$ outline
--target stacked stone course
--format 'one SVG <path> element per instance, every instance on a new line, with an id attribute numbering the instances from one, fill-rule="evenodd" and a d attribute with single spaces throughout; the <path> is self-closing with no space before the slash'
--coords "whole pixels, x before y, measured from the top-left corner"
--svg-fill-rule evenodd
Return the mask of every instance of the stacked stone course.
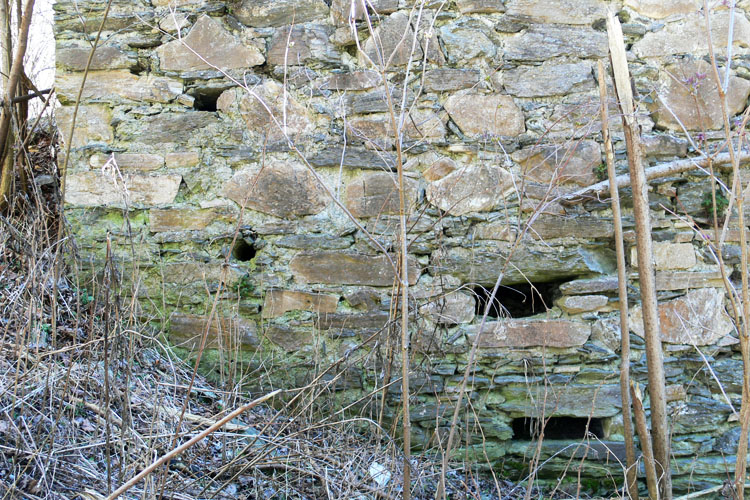
<path id="1" fill-rule="evenodd" d="M 421 13 L 407 0 L 369 1 L 374 30 L 391 62 L 384 82 L 369 62 L 380 56 L 360 6 L 351 11 L 348 1 L 298 0 L 114 0 L 82 97 L 67 177 L 66 212 L 77 233 L 82 259 L 93 273 L 101 264 L 108 230 L 122 265 L 138 264 L 138 293 L 144 317 L 167 323 L 168 340 L 188 353 L 208 328 L 207 362 L 225 362 L 219 351 L 230 351 L 248 370 L 274 359 L 271 378 L 253 380 L 252 388 L 305 383 L 321 368 L 357 347 L 367 353 L 333 385 L 338 403 L 352 402 L 383 384 L 394 277 L 392 251 L 397 248 L 399 200 L 395 185 L 396 143 L 384 89 L 408 106 L 402 136 L 410 245 L 409 274 L 413 318 L 413 443 L 428 448 L 447 427 L 488 293 L 501 273 L 500 302 L 517 317 L 504 320 L 495 305 L 479 339 L 479 357 L 471 385 L 472 435 L 457 452 L 511 473 L 522 470 L 534 450 L 523 420 L 551 415 L 576 428 L 592 417 L 598 440 L 548 436 L 542 448 L 543 480 L 583 467 L 584 478 L 610 477 L 609 488 L 621 483 L 624 452 L 618 379 L 620 338 L 612 219 L 607 200 L 564 206 L 559 197 L 597 181 L 603 162 L 596 82 L 592 70 L 606 52 L 605 11 L 612 8 L 623 22 L 648 163 L 695 155 L 682 127 L 708 147 L 720 143 L 722 120 L 708 63 L 703 14 L 694 0 L 462 0 L 426 3 Z M 652 181 L 650 197 L 677 492 L 720 484 L 733 466 L 739 432 L 730 403 L 739 410 L 742 366 L 718 268 L 697 228 L 710 227 L 703 203 L 712 186 L 707 174 L 696 171 Z M 105 8 L 104 0 L 57 1 L 56 6 L 58 124 L 67 133 L 89 49 Z M 740 0 L 735 11 L 733 55 L 728 101 L 732 114 L 743 111 L 750 95 L 750 1 Z M 630 281 L 633 377 L 647 381 L 635 268 Z M 730 10 L 720 5 L 711 14 L 712 40 L 719 54 L 726 48 Z M 731 231 L 723 255 L 729 266 L 740 267 L 736 231 Z M 627 245 L 634 246 L 629 189 L 623 192 Z M 619 171 L 626 170 L 621 127 L 612 121 Z M 388 387 L 388 418 L 398 413 L 399 383 Z M 208 326 L 208 310 L 218 293 L 219 317 Z M 349 15 L 355 15 L 358 43 L 350 30 Z M 544 296 L 534 295 L 527 283 L 544 288 Z"/>

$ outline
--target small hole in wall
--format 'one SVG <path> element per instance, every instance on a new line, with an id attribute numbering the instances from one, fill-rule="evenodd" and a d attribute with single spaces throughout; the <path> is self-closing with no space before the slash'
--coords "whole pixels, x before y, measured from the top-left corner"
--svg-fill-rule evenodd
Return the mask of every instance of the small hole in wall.
<path id="1" fill-rule="evenodd" d="M 548 418 L 544 427 L 544 439 L 549 439 L 572 440 L 585 438 L 588 424 L 588 432 L 601 439 L 605 438 L 604 421 L 599 418 L 594 418 L 566 417 L 565 416 Z M 540 434 L 542 421 L 537 418 L 524 417 L 515 419 L 512 421 L 513 439 L 522 440 L 531 440 L 537 438 Z"/>
<path id="2" fill-rule="evenodd" d="M 220 93 L 218 92 L 199 92 L 192 95 L 195 99 L 193 106 L 196 110 L 203 111 L 208 111 L 213 112 L 217 111 L 217 103 Z"/>
<path id="3" fill-rule="evenodd" d="M 238 261 L 244 262 L 249 261 L 254 258 L 256 254 L 256 250 L 253 244 L 249 244 L 244 238 L 238 238 L 232 250 L 232 257 Z"/>
<path id="4" fill-rule="evenodd" d="M 557 296 L 559 287 L 564 281 L 556 282 L 507 285 L 501 285 L 498 289 L 494 299 L 490 305 L 488 317 L 495 318 L 505 317 L 518 318 L 531 316 L 537 314 L 543 313 L 553 305 L 553 301 Z M 480 317 L 484 314 L 485 308 L 490 300 L 492 287 L 475 286 L 473 290 L 476 300 L 476 315 Z"/>

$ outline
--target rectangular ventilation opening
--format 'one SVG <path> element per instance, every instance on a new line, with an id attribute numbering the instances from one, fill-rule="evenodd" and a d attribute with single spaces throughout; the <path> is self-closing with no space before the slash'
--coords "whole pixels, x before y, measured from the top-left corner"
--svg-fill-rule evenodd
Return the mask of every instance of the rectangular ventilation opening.
<path id="1" fill-rule="evenodd" d="M 494 299 L 490 304 L 488 317 L 493 318 L 507 317 L 514 318 L 527 317 L 546 312 L 553 304 L 554 299 L 559 295 L 559 286 L 566 281 L 557 281 L 544 283 L 529 283 L 509 285 L 501 285 L 498 289 Z M 481 318 L 490 299 L 492 290 L 479 285 L 472 288 L 476 299 L 476 315 Z"/>
<path id="2" fill-rule="evenodd" d="M 544 426 L 544 439 L 561 440 L 577 440 L 585 438 L 587 431 L 600 439 L 605 438 L 604 425 L 604 420 L 600 418 L 595 418 L 565 417 L 548 417 Z M 522 440 L 532 440 L 538 438 L 542 429 L 541 425 L 543 421 L 537 418 L 524 417 L 515 419 L 512 421 L 513 439 Z"/>

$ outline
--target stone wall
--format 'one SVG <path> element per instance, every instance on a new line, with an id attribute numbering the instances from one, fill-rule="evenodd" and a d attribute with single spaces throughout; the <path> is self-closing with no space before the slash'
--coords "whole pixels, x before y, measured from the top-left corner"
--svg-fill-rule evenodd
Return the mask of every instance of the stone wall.
<path id="1" fill-rule="evenodd" d="M 108 230 L 124 267 L 136 260 L 138 274 L 123 273 L 127 285 L 136 285 L 144 318 L 165 326 L 170 341 L 185 352 L 198 347 L 201 333 L 209 326 L 207 362 L 227 365 L 240 358 L 250 388 L 304 384 L 332 362 L 345 356 L 340 377 L 327 377 L 338 403 L 353 402 L 388 382 L 385 374 L 400 372 L 390 355 L 400 336 L 391 318 L 394 275 L 391 251 L 397 246 L 399 201 L 395 185 L 396 144 L 384 87 L 398 104 L 407 103 L 402 139 L 409 223 L 413 366 L 413 441 L 419 447 L 435 447 L 436 429 L 444 432 L 489 293 L 501 273 L 503 283 L 482 334 L 467 415 L 471 434 L 458 451 L 507 474 L 521 474 L 533 451 L 528 419 L 553 415 L 542 450 L 542 478 L 554 479 L 583 465 L 584 477 L 621 483 L 624 457 L 618 375 L 619 322 L 612 219 L 607 200 L 565 206 L 559 197 L 597 181 L 604 171 L 594 65 L 606 55 L 605 8 L 614 9 L 623 24 L 649 164 L 696 155 L 681 126 L 708 148 L 720 142 L 722 121 L 709 68 L 703 16 L 694 0 L 459 0 L 450 3 L 428 2 L 420 12 L 407 0 L 371 1 L 376 38 L 370 36 L 361 8 L 355 12 L 358 45 L 347 22 L 351 10 L 345 0 L 236 0 L 114 0 L 82 97 L 67 177 L 67 216 L 77 233 L 82 260 L 90 271 L 100 269 Z M 702 234 L 710 227 L 704 204 L 712 182 L 699 170 L 653 181 L 650 193 L 677 491 L 693 490 L 721 482 L 733 467 L 739 427 L 716 379 L 738 410 L 742 366 L 716 262 Z M 90 46 L 107 4 L 103 0 L 57 1 L 56 12 L 58 123 L 67 132 Z M 750 93 L 750 2 L 742 0 L 736 10 L 729 102 L 734 114 L 743 111 Z M 647 380 L 635 273 L 631 275 L 633 374 L 642 384 Z M 721 4 L 711 14 L 712 39 L 720 55 L 726 49 L 730 10 Z M 368 61 L 378 57 L 377 37 L 391 58 L 386 85 Z M 723 253 L 728 266 L 740 266 L 736 231 L 730 231 Z M 622 191 L 627 246 L 634 244 L 630 193 Z M 627 171 L 621 130 L 615 115 L 613 129 L 619 171 Z M 387 388 L 390 418 L 398 411 L 399 383 Z M 207 326 L 207 314 L 216 296 L 220 318 Z M 588 419 L 595 438 L 578 447 Z M 378 418 L 374 406 L 355 405 L 357 411 Z"/>

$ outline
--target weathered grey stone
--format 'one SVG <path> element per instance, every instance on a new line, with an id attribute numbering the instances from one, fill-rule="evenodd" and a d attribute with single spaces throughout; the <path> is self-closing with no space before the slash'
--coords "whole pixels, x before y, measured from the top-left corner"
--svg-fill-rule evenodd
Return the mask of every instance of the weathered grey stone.
<path id="1" fill-rule="evenodd" d="M 375 0 L 364 2 L 360 0 L 332 0 L 331 9 L 333 15 L 333 19 L 339 24 L 348 24 L 350 19 L 357 20 L 365 20 L 365 5 L 370 16 L 377 19 L 377 14 L 389 14 L 398 10 L 399 4 L 398 0 Z"/>
<path id="2" fill-rule="evenodd" d="M 652 246 L 653 250 L 653 259 L 656 270 L 687 269 L 694 267 L 697 262 L 694 247 L 689 243 L 673 243 L 668 240 L 663 242 L 654 242 Z M 637 267 L 637 247 L 631 247 L 631 264 L 634 268 Z"/>
<path id="3" fill-rule="evenodd" d="M 616 268 L 614 254 L 610 249 L 602 247 L 558 247 L 537 243 L 527 243 L 517 248 L 511 259 L 511 265 L 506 267 L 506 263 L 512 243 L 506 242 L 498 242 L 491 247 L 481 246 L 474 248 L 451 248 L 443 252 L 439 251 L 433 252 L 432 257 L 433 274 L 440 273 L 456 276 L 466 283 L 471 282 L 493 286 L 499 275 L 503 273 L 503 284 L 552 281 L 584 275 L 601 274 L 609 274 Z"/>
<path id="4" fill-rule="evenodd" d="M 527 236 L 544 240 L 558 238 L 605 239 L 611 238 L 614 233 L 614 227 L 612 222 L 598 217 L 581 215 L 577 216 L 566 216 L 550 215 L 540 214 L 532 223 L 527 232 Z"/>
<path id="5" fill-rule="evenodd" d="M 614 416 L 620 412 L 621 400 L 619 385 L 588 385 L 570 384 L 550 390 L 545 394 L 544 386 L 532 390 L 533 398 L 529 397 L 529 387 L 522 385 L 505 387 L 501 389 L 501 394 L 507 399 L 502 408 L 507 411 L 531 417 L 568 416 L 586 418 L 590 417 L 597 418 Z"/>
<path id="6" fill-rule="evenodd" d="M 234 211 L 226 209 L 212 208 L 201 209 L 195 208 L 170 208 L 166 209 L 151 209 L 149 213 L 149 228 L 151 232 L 186 231 L 196 231 L 205 229 L 215 221 L 230 222 L 233 217 Z"/>
<path id="7" fill-rule="evenodd" d="M 391 262 L 383 255 L 372 256 L 345 252 L 312 252 L 310 253 L 301 253 L 294 257 L 290 263 L 290 269 L 299 283 L 311 283 L 382 286 L 391 286 L 395 278 L 393 265 L 397 265 L 396 261 Z M 410 258 L 408 270 L 409 284 L 415 284 L 420 274 L 420 270 L 416 260 Z"/>
<path id="8" fill-rule="evenodd" d="M 702 345 L 709 345 L 715 342 L 732 331 L 733 327 L 724 309 L 724 294 L 719 290 L 711 288 L 705 288 L 689 291 L 685 296 L 658 305 L 660 333 L 663 342 L 675 344 Z M 630 328 L 636 334 L 643 337 L 642 309 L 639 305 L 630 310 Z"/>
<path id="9" fill-rule="evenodd" d="M 477 19 L 467 18 L 458 20 L 440 27 L 440 38 L 447 52 L 448 60 L 451 64 L 464 63 L 477 58 L 493 58 L 497 53 L 496 45 L 490 37 L 488 27 Z"/>
<path id="10" fill-rule="evenodd" d="M 599 32 L 589 28 L 551 25 L 534 25 L 526 31 L 508 40 L 505 47 L 504 57 L 509 60 L 532 61 L 542 61 L 556 57 L 567 56 L 586 58 L 606 56 L 607 44 L 606 33 Z"/>
<path id="11" fill-rule="evenodd" d="M 389 106 L 386 92 L 382 89 L 376 89 L 376 90 L 364 93 L 353 93 L 346 96 L 344 103 L 348 114 L 385 113 L 389 113 Z M 398 103 L 402 102 L 403 92 L 399 88 L 389 87 L 390 95 L 393 103 Z M 414 95 L 411 91 L 407 93 L 406 105 L 411 106 L 414 101 Z"/>
<path id="12" fill-rule="evenodd" d="M 286 65 L 290 66 L 308 64 L 312 61 L 332 64 L 340 61 L 341 57 L 340 53 L 329 41 L 332 30 L 324 25 L 307 24 L 302 26 L 298 24 L 291 27 L 279 28 L 271 40 L 267 56 L 268 65 Z"/>
<path id="13" fill-rule="evenodd" d="M 78 114 L 73 134 L 72 147 L 79 148 L 96 144 L 108 144 L 114 141 L 114 132 L 111 122 L 111 111 L 104 105 L 81 105 L 78 109 Z M 74 108 L 74 106 L 62 106 L 55 111 L 55 117 L 63 139 L 64 143 L 68 143 Z"/>
<path id="14" fill-rule="evenodd" d="M 274 289 L 267 290 L 262 311 L 262 317 L 267 318 L 272 318 L 284 315 L 286 312 L 298 310 L 311 311 L 317 313 L 332 313 L 336 311 L 338 301 L 338 297 L 333 295 L 292 290 L 285 290 Z"/>
<path id="15" fill-rule="evenodd" d="M 660 57 L 678 54 L 687 54 L 700 55 L 708 53 L 708 45 L 703 14 L 696 10 L 683 21 L 668 23 L 661 30 L 647 33 L 642 39 L 633 44 L 632 51 L 640 58 Z M 728 38 L 730 18 L 728 10 L 719 10 L 711 12 L 711 37 L 715 51 L 725 50 Z M 750 38 L 750 22 L 741 11 L 737 11 L 735 15 L 733 43 L 746 47 Z"/>
<path id="16" fill-rule="evenodd" d="M 165 162 L 164 157 L 156 154 L 140 153 L 116 153 L 111 155 L 96 154 L 90 157 L 89 164 L 92 168 L 101 168 L 114 157 L 114 163 L 121 171 L 126 172 L 134 171 L 137 172 L 146 172 L 156 170 L 164 166 Z"/>
<path id="17" fill-rule="evenodd" d="M 309 163 L 315 167 L 337 167 L 365 169 L 372 170 L 392 170 L 395 166 L 395 155 L 388 152 L 377 151 L 349 146 L 345 148 L 334 146 L 325 148 L 308 159 Z"/>
<path id="18" fill-rule="evenodd" d="M 451 91 L 471 88 L 479 85 L 480 74 L 480 70 L 472 69 L 439 68 L 426 71 L 424 75 L 424 91 L 429 92 L 438 92 Z"/>
<path id="19" fill-rule="evenodd" d="M 137 76 L 126 70 L 113 70 L 109 71 L 96 71 L 88 73 L 84 90 L 81 96 L 82 101 L 93 101 L 115 103 L 144 101 L 149 102 L 167 103 L 175 99 L 183 90 L 183 83 L 176 79 L 149 74 Z M 57 73 L 56 78 L 56 87 L 57 95 L 62 103 L 75 103 L 84 73 Z"/>
<path id="20" fill-rule="evenodd" d="M 509 319 L 501 321 L 486 322 L 482 331 L 478 346 L 483 349 L 544 347 L 567 348 L 581 346 L 587 341 L 591 333 L 591 328 L 588 323 L 565 320 L 538 320 Z M 471 325 L 468 329 L 471 344 L 478 333 L 480 325 Z"/>
<path id="21" fill-rule="evenodd" d="M 270 341 L 279 346 L 288 352 L 295 352 L 313 343 L 313 337 L 310 328 L 295 328 L 284 325 L 277 325 L 273 324 L 265 331 L 265 335 Z"/>
<path id="22" fill-rule="evenodd" d="M 354 118 L 347 121 L 347 134 L 350 139 L 375 145 L 379 148 L 389 148 L 393 145 L 395 137 L 390 118 L 387 114 L 377 114 L 362 118 Z M 446 134 L 446 128 L 443 120 L 437 113 L 427 110 L 415 109 L 406 117 L 403 131 L 403 138 L 407 140 L 415 140 L 429 142 L 438 141 L 444 138 Z"/>
<path id="23" fill-rule="evenodd" d="M 511 173 L 501 167 L 483 162 L 484 163 L 476 163 L 460 168 L 428 185 L 426 194 L 429 202 L 452 215 L 461 215 L 472 212 L 488 211 L 500 204 L 505 197 L 514 190 L 513 177 Z"/>
<path id="24" fill-rule="evenodd" d="M 133 68 L 138 64 L 134 54 L 127 52 L 116 46 L 110 45 L 98 46 L 91 63 L 89 70 L 91 71 Z M 85 71 L 91 50 L 90 46 L 63 46 L 57 48 L 55 55 L 57 66 L 67 69 L 77 71 Z"/>
<path id="25" fill-rule="evenodd" d="M 374 31 L 374 35 L 366 40 L 363 47 L 364 55 L 379 67 L 387 63 L 393 66 L 405 65 L 411 59 L 420 59 L 424 55 L 421 46 L 417 43 L 414 52 L 412 48 L 414 44 L 415 33 L 410 22 L 408 15 L 402 12 L 396 12 L 383 19 Z"/>
<path id="26" fill-rule="evenodd" d="M 672 135 L 659 134 L 657 135 L 643 135 L 641 139 L 644 153 L 648 157 L 686 157 L 688 141 L 684 139 L 672 136 Z"/>
<path id="27" fill-rule="evenodd" d="M 250 167 L 237 172 L 225 185 L 223 189 L 223 194 L 241 206 L 245 206 L 254 210 L 284 218 L 318 213 L 324 209 L 329 201 L 328 195 L 310 171 L 304 166 L 296 163 L 275 161 L 263 166 Z"/>
<path id="28" fill-rule="evenodd" d="M 253 88 L 253 96 L 240 89 L 231 89 L 222 93 L 217 101 L 217 109 L 231 115 L 238 112 L 248 129 L 258 140 L 267 141 L 272 143 L 286 140 L 286 135 L 294 138 L 311 133 L 314 128 L 308 112 L 289 92 L 284 92 L 284 87 L 279 83 L 270 79 Z"/>
<path id="29" fill-rule="evenodd" d="M 454 324 L 469 323 L 474 319 L 475 313 L 475 301 L 474 297 L 460 292 L 451 292 L 431 299 L 427 304 L 420 306 L 419 311 L 421 315 L 427 317 L 433 322 L 439 324 Z"/>
<path id="30" fill-rule="evenodd" d="M 234 10 L 234 14 L 241 23 L 253 27 L 276 27 L 291 24 L 300 24 L 326 17 L 329 11 L 326 3 L 321 0 L 241 0 L 240 5 Z"/>
<path id="31" fill-rule="evenodd" d="M 163 45 L 156 50 L 159 57 L 161 70 L 183 72 L 212 69 L 214 65 L 222 69 L 232 69 L 247 68 L 263 64 L 265 59 L 258 48 L 241 43 L 218 21 L 206 15 L 202 15 L 191 29 L 188 35 L 181 40 L 174 40 Z"/>
<path id="32" fill-rule="evenodd" d="M 154 115 L 139 117 L 137 122 L 131 124 L 133 128 L 125 129 L 118 127 L 118 139 L 133 142 L 140 142 L 148 144 L 176 143 L 183 146 L 200 135 L 200 131 L 219 124 L 216 113 L 200 111 L 178 112 L 164 112 Z"/>
<path id="33" fill-rule="evenodd" d="M 537 23 L 584 25 L 591 25 L 595 20 L 606 18 L 606 3 L 599 0 L 509 0 L 506 6 L 508 15 L 522 18 Z"/>
<path id="34" fill-rule="evenodd" d="M 725 403 L 702 397 L 693 396 L 690 401 L 681 405 L 671 414 L 672 428 L 673 434 L 681 434 L 707 432 L 714 432 L 724 424 L 731 413 L 731 407 Z M 718 463 L 713 464 L 713 470 L 709 469 L 709 463 L 696 463 L 696 457 L 690 457 L 689 461 L 704 474 L 722 474 L 726 469 L 728 457 L 722 457 L 717 460 Z"/>
<path id="35" fill-rule="evenodd" d="M 505 7 L 502 0 L 457 0 L 456 4 L 459 10 L 463 14 L 488 14 L 505 12 Z"/>
<path id="36" fill-rule="evenodd" d="M 371 311 L 364 313 L 332 313 L 322 314 L 315 325 L 322 330 L 334 330 L 340 332 L 344 332 L 345 330 L 359 332 L 363 331 L 380 330 L 388 323 L 390 316 L 387 311 Z"/>
<path id="37" fill-rule="evenodd" d="M 70 205 L 85 206 L 124 206 L 127 199 L 129 205 L 155 206 L 173 203 L 178 191 L 182 178 L 178 175 L 164 175 L 154 176 L 127 174 L 121 178 L 125 185 L 120 184 L 120 180 L 98 172 L 81 172 L 68 174 L 66 183 L 65 202 Z"/>
<path id="38" fill-rule="evenodd" d="M 657 126 L 677 131 L 682 131 L 680 123 L 689 130 L 718 129 L 723 128 L 723 119 L 721 107 L 716 105 L 719 101 L 718 92 L 710 65 L 704 61 L 698 60 L 668 66 L 660 76 L 660 85 L 663 90 L 659 92 L 659 99 L 650 106 Z M 730 117 L 741 112 L 750 93 L 750 81 L 731 75 L 729 89 L 726 97 Z M 675 76 L 683 78 L 683 81 L 676 81 Z M 750 25 L 747 33 L 750 37 Z"/>
<path id="39" fill-rule="evenodd" d="M 598 182 L 593 169 L 602 163 L 600 147 L 595 141 L 583 140 L 559 146 L 553 145 L 535 146 L 523 149 L 513 154 L 512 158 L 521 165 L 523 175 L 528 179 L 544 184 L 555 183 L 573 183 L 583 186 L 587 186 Z"/>
<path id="40" fill-rule="evenodd" d="M 194 350 L 201 347 L 203 335 L 207 333 L 205 344 L 205 348 L 212 349 L 226 349 L 255 350 L 261 345 L 257 335 L 256 323 L 242 318 L 229 318 L 216 315 L 211 318 L 207 316 L 175 312 L 170 315 L 169 322 L 169 340 L 173 345 L 190 350 Z"/>
<path id="41" fill-rule="evenodd" d="M 564 95 L 574 92 L 580 92 L 594 88 L 591 63 L 585 61 L 564 63 L 560 64 L 554 62 L 546 61 L 540 66 L 522 66 L 503 72 L 503 84 L 507 93 L 520 97 L 540 97 L 556 95 Z"/>
<path id="42" fill-rule="evenodd" d="M 559 290 L 565 295 L 597 294 L 602 293 L 612 293 L 618 291 L 618 280 L 617 276 L 604 276 L 595 278 L 576 280 L 561 284 Z"/>
<path id="43" fill-rule="evenodd" d="M 607 306 L 609 300 L 607 296 L 601 295 L 568 295 L 562 297 L 556 304 L 565 312 L 569 314 L 577 314 L 587 312 L 597 311 Z"/>
<path id="44" fill-rule="evenodd" d="M 656 273 L 656 286 L 657 290 L 677 290 L 693 288 L 706 288 L 711 287 L 716 288 L 720 288 L 724 286 L 720 271 L 661 271 Z"/>
<path id="45" fill-rule="evenodd" d="M 485 135 L 496 136 L 517 136 L 525 131 L 524 115 L 510 96 L 496 94 L 464 94 L 450 96 L 445 102 L 444 107 L 452 119 L 465 135 L 475 138 Z"/>
<path id="46" fill-rule="evenodd" d="M 381 77 L 377 72 L 369 70 L 362 70 L 343 73 L 335 73 L 331 74 L 327 81 L 320 88 L 331 90 L 366 90 L 378 86 L 381 81 Z"/>
<path id="47" fill-rule="evenodd" d="M 391 214 L 399 214 L 400 208 L 400 199 L 398 189 L 398 179 L 396 175 L 383 172 L 369 172 L 349 183 L 346 188 L 345 199 L 346 206 L 355 217 L 372 217 Z M 412 179 L 404 177 L 405 187 L 405 209 L 411 213 L 417 194 L 417 183 Z"/>
<path id="48" fill-rule="evenodd" d="M 621 335 L 620 320 L 619 315 L 613 317 L 603 318 L 596 321 L 591 328 L 591 335 L 590 340 L 603 346 L 613 352 L 619 351 L 621 344 Z"/>
<path id="49" fill-rule="evenodd" d="M 698 12 L 702 5 L 699 0 L 674 0 L 667 2 L 660 0 L 624 0 L 624 5 L 631 8 L 640 14 L 644 16 L 656 19 L 661 19 L 672 16 L 686 14 L 692 14 Z"/>
<path id="50" fill-rule="evenodd" d="M 353 242 L 352 237 L 341 237 L 325 234 L 292 234 L 281 237 L 274 242 L 275 245 L 284 248 L 289 248 L 301 250 L 332 250 L 349 248 Z"/>
<path id="51" fill-rule="evenodd" d="M 238 282 L 241 277 L 245 275 L 244 271 L 233 266 L 225 267 L 223 260 L 213 260 L 215 261 L 203 262 L 188 261 L 184 262 L 170 262 L 160 266 L 162 278 L 165 284 L 177 285 L 182 288 L 188 286 L 197 285 L 200 289 L 203 294 L 207 288 L 211 289 L 216 287 L 222 279 L 226 287 L 234 287 Z"/>

